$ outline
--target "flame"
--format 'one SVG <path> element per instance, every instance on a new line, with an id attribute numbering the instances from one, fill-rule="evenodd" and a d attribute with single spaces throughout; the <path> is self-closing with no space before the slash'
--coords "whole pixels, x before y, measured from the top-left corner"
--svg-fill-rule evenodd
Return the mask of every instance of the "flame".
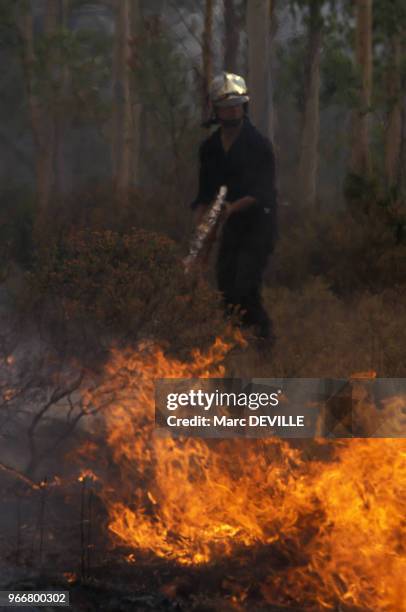
<path id="1" fill-rule="evenodd" d="M 64 572 L 63 575 L 66 580 L 69 584 L 72 584 L 76 582 L 77 581 L 77 577 L 76 573 L 70 572 Z"/>
<path id="2" fill-rule="evenodd" d="M 372 380 L 376 378 L 377 374 L 375 371 L 371 370 L 370 371 L 366 371 L 354 373 L 351 375 L 351 379 L 356 380 L 361 379 L 368 380 Z"/>
<path id="3" fill-rule="evenodd" d="M 162 438 L 154 435 L 154 379 L 162 378 L 222 377 L 225 372 L 223 360 L 232 345 L 218 338 L 206 354 L 196 349 L 189 363 L 166 357 L 160 348 L 148 343 L 136 352 L 115 350 L 105 370 L 104 383 L 86 397 L 89 405 L 106 405 L 103 412 L 107 443 L 114 466 L 114 480 L 101 490 L 109 515 L 108 526 L 114 545 L 126 545 L 132 552 L 126 558 L 136 564 L 138 550 L 187 565 L 205 564 L 225 556 L 245 555 L 247 548 L 269 547 L 269 568 L 261 586 L 263 597 L 273 605 L 297 604 L 308 610 L 316 601 L 321 608 L 333 609 L 338 603 L 370 610 L 397 611 L 406 610 L 404 601 L 406 565 L 405 546 L 406 488 L 406 445 L 403 439 L 353 439 L 337 441 L 328 446 L 334 455 L 327 460 L 306 459 L 303 452 L 279 439 L 253 440 L 215 440 Z M 272 550 L 283 551 L 288 562 L 281 566 L 272 561 Z"/>
<path id="4" fill-rule="evenodd" d="M 87 468 L 83 470 L 82 470 L 79 476 L 78 477 L 78 482 L 84 482 L 85 480 L 96 481 L 98 480 L 98 477 L 91 469 Z"/>
<path id="5" fill-rule="evenodd" d="M 3 391 L 2 398 L 4 402 L 8 402 L 12 400 L 16 394 L 16 391 L 17 390 L 9 388 L 11 389 L 6 389 Z"/>

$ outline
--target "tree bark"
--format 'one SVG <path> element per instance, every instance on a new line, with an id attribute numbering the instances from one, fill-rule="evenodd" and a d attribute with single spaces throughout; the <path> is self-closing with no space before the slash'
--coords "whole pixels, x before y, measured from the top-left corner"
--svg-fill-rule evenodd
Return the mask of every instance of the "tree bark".
<path id="1" fill-rule="evenodd" d="M 356 0 L 356 34 L 355 47 L 356 63 L 361 75 L 361 87 L 358 108 L 353 111 L 352 122 L 352 132 L 351 155 L 350 169 L 353 174 L 359 176 L 366 178 L 370 177 L 371 170 L 369 125 L 370 121 L 370 111 L 372 87 L 372 0 Z"/>
<path id="2" fill-rule="evenodd" d="M 298 183 L 300 196 L 304 205 L 310 207 L 315 206 L 317 193 L 317 182 L 319 158 L 320 107 L 320 60 L 322 36 L 322 26 L 319 2 L 312 2 L 310 9 L 310 15 L 308 31 L 308 43 L 306 80 L 305 103 L 299 161 Z"/>
<path id="3" fill-rule="evenodd" d="M 55 31 L 59 18 L 59 2 L 55 0 L 46 0 L 45 6 L 44 25 L 44 31 L 47 36 L 52 35 Z"/>
<path id="4" fill-rule="evenodd" d="M 116 0 L 116 11 L 113 66 L 113 109 L 112 160 L 113 180 L 121 206 L 124 207 L 128 204 L 129 190 L 132 180 L 132 172 L 134 137 L 134 124 L 132 97 L 131 78 L 129 67 L 130 53 L 131 17 L 131 0 Z"/>
<path id="5" fill-rule="evenodd" d="M 395 34 L 389 42 L 390 50 L 390 57 L 387 75 L 387 92 L 389 105 L 388 116 L 388 122 L 385 137 L 385 168 L 387 187 L 392 189 L 398 186 L 400 179 L 400 162 L 402 131 L 402 106 L 401 73 L 401 39 L 399 34 Z"/>
<path id="6" fill-rule="evenodd" d="M 233 73 L 237 73 L 239 42 L 240 37 L 238 20 L 235 8 L 235 0 L 223 0 L 224 14 L 224 70 Z"/>
<path id="7" fill-rule="evenodd" d="M 37 59 L 34 47 L 34 41 L 33 18 L 30 5 L 27 9 L 19 18 L 19 27 L 23 43 L 23 61 L 24 75 L 31 126 L 36 154 L 35 159 L 38 207 L 34 231 L 38 232 L 43 225 L 49 212 L 50 198 L 54 182 L 54 153 L 55 127 L 51 112 L 45 107 L 36 89 L 34 70 Z M 46 36 L 52 34 L 56 25 L 55 5 L 51 0 L 47 0 L 44 21 L 44 28 Z"/>
<path id="8" fill-rule="evenodd" d="M 141 179 L 141 161 L 142 139 L 143 108 L 141 100 L 137 95 L 137 83 L 133 74 L 132 76 L 134 83 L 132 97 L 132 118 L 131 116 L 133 138 L 132 149 L 133 158 L 132 163 L 133 183 L 138 183 Z M 131 9 L 131 30 L 133 40 L 137 41 L 142 32 L 142 28 L 143 18 L 140 0 L 132 0 Z"/>
<path id="9" fill-rule="evenodd" d="M 399 183 L 401 192 L 403 195 L 406 194 L 406 94 L 403 95 L 402 107 L 401 122 L 402 120 L 401 137 L 400 164 L 399 165 Z"/>
<path id="10" fill-rule="evenodd" d="M 63 64 L 59 78 L 59 92 L 55 112 L 55 188 L 57 193 L 64 195 L 68 193 L 71 186 L 67 173 L 65 152 L 66 138 L 66 134 L 68 130 L 69 122 L 66 111 L 66 104 L 71 78 L 70 71 L 67 65 Z M 60 18 L 60 23 L 62 28 L 67 29 L 67 25 L 70 6 L 70 0 L 60 0 L 60 7 L 61 11 Z"/>
<path id="11" fill-rule="evenodd" d="M 248 41 L 248 87 L 250 94 L 250 113 L 254 124 L 265 136 L 272 137 L 272 105 L 270 81 L 270 44 L 271 22 L 271 10 L 272 6 L 270 0 L 248 0 L 246 10 L 246 21 Z"/>
<path id="12" fill-rule="evenodd" d="M 203 72 L 202 87 L 202 119 L 205 120 L 207 115 L 209 96 L 209 88 L 213 76 L 212 57 L 213 16 L 213 0 L 205 0 L 204 31 L 203 30 L 202 51 Z"/>

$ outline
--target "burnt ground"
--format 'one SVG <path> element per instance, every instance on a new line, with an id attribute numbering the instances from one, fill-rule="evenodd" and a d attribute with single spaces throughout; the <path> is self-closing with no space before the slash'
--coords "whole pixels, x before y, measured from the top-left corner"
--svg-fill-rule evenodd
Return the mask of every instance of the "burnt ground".
<path id="1" fill-rule="evenodd" d="M 72 610 L 76 612 L 143 612 L 160 611 L 195 612 L 264 611 L 275 612 L 288 610 L 292 612 L 325 610 L 314 603 L 313 593 L 304 594 L 303 599 L 308 604 L 299 606 L 287 597 L 284 579 L 292 568 L 305 568 L 309 561 L 301 551 L 298 543 L 281 538 L 276 544 L 236 549 L 231 557 L 219 556 L 211 564 L 190 566 L 124 547 L 112 547 L 107 535 L 106 513 L 92 486 L 77 482 L 68 484 L 32 491 L 3 489 L 1 509 L 3 518 L 0 524 L 0 590 L 69 590 Z M 338 612 L 355 612 L 355 608 L 333 607 Z M 43 609 L 57 611 L 58 607 L 26 608 L 32 612 Z M 317 537 L 317 533 L 309 533 L 307 537 Z"/>
<path id="2" fill-rule="evenodd" d="M 277 605 L 267 602 L 270 573 L 287 560 L 278 559 L 277 551 L 263 549 L 250 554 L 251 559 L 220 560 L 215 564 L 198 568 L 183 567 L 163 560 L 134 563 L 110 559 L 100 566 L 92 568 L 90 576 L 81 578 L 66 577 L 57 573 L 38 573 L 31 569 L 24 574 L 20 567 L 17 573 L 21 576 L 1 583 L 2 589 L 19 590 L 64 590 L 70 593 L 71 609 L 78 612 L 98 612 L 102 610 L 110 612 L 153 611 L 201 612 L 256 611 L 280 612 L 284 611 L 297 612 L 326 609 L 310 601 L 305 607 L 288 601 Z M 360 612 L 359 608 L 338 606 L 330 608 L 338 612 Z M 33 612 L 40 609 L 53 610 L 58 607 L 30 608 Z"/>

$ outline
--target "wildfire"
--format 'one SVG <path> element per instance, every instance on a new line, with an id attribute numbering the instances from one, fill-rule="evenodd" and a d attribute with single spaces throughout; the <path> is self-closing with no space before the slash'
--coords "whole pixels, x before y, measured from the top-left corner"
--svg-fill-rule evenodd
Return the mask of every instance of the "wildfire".
<path id="1" fill-rule="evenodd" d="M 289 562 L 274 568 L 271 560 L 261 590 L 268 602 L 276 605 L 297 604 L 306 609 L 316 600 L 319 606 L 331 610 L 337 602 L 370 610 L 399 611 L 406 609 L 404 601 L 406 565 L 405 546 L 406 488 L 406 445 L 403 439 L 352 439 L 335 442 L 329 460 L 307 460 L 301 451 L 278 439 L 256 440 L 229 440 L 173 439 L 154 436 L 154 379 L 162 378 L 220 377 L 224 375 L 223 360 L 231 345 L 219 339 L 207 353 L 195 351 L 190 364 L 167 358 L 159 348 L 147 344 L 138 352 L 115 351 L 106 368 L 105 383 L 88 397 L 89 403 L 105 402 L 104 418 L 108 445 L 114 464 L 114 482 L 103 488 L 102 494 L 109 513 L 109 528 L 114 544 L 124 544 L 134 551 L 126 558 L 136 564 L 137 551 L 149 551 L 157 556 L 172 559 L 182 564 L 205 564 L 225 556 L 244 554 L 247 548 L 274 547 L 284 552 Z M 400 400 L 395 398 L 392 405 L 396 408 Z"/>
<path id="2" fill-rule="evenodd" d="M 75 573 L 71 572 L 64 572 L 64 574 L 63 574 L 66 580 L 69 584 L 71 584 L 75 583 L 77 579 L 77 575 Z"/>
<path id="3" fill-rule="evenodd" d="M 99 480 L 98 479 L 97 475 L 95 475 L 93 471 L 87 468 L 88 469 L 82 470 L 82 471 L 78 478 L 78 482 L 83 482 L 87 479 L 93 481 Z"/>

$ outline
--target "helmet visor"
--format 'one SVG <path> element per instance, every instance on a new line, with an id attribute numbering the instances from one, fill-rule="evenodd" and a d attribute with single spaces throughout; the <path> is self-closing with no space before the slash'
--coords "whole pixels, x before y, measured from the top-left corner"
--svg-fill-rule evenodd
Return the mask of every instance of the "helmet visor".
<path id="1" fill-rule="evenodd" d="M 243 105 L 249 101 L 249 96 L 243 95 L 230 94 L 224 97 L 213 101 L 213 105 L 216 107 L 230 107 L 239 105 Z"/>

